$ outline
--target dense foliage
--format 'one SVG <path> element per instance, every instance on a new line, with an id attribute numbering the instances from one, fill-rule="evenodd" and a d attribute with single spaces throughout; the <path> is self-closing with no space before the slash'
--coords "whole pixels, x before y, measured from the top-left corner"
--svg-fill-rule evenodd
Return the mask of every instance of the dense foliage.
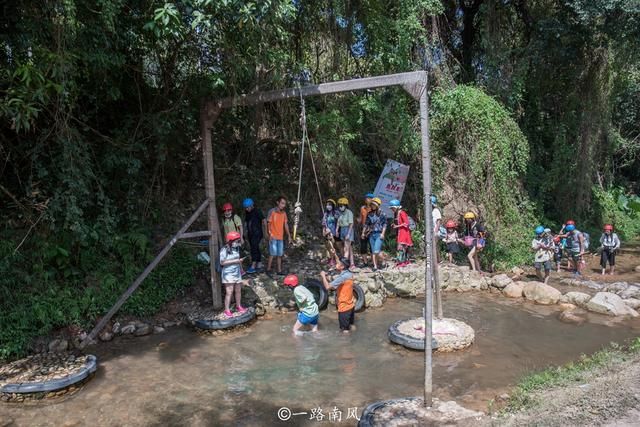
<path id="1" fill-rule="evenodd" d="M 356 0 L 183 0 L 179 1 L 125 0 L 17 0 L 3 3 L 0 30 L 0 198 L 2 355 L 14 354 L 24 348 L 23 334 L 35 320 L 32 336 L 67 322 L 83 323 L 100 313 L 148 259 L 131 239 L 153 248 L 203 200 L 201 157 L 198 140 L 198 112 L 201 99 L 325 81 L 424 69 L 430 73 L 437 192 L 447 176 L 492 227 L 493 237 L 486 260 L 500 264 L 525 262 L 526 229 L 539 221 L 557 225 L 570 216 L 592 228 L 612 220 L 628 239 L 639 233 L 636 205 L 640 175 L 640 4 L 635 0 Z M 359 196 L 371 189 L 387 157 L 420 169 L 415 102 L 398 88 L 307 99 L 309 133 L 324 195 Z M 218 196 L 236 203 L 249 194 L 267 208 L 279 192 L 294 197 L 300 134 L 298 101 L 224 111 L 214 130 Z M 422 213 L 420 173 L 412 173 L 404 201 L 415 218 Z M 310 172 L 305 175 L 305 209 L 312 216 L 318 202 Z M 147 303 L 137 296 L 140 310 Z"/>

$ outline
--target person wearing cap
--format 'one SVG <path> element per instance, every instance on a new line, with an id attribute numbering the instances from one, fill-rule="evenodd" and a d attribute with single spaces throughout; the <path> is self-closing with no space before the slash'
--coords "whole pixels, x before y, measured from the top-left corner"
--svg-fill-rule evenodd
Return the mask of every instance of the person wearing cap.
<path id="1" fill-rule="evenodd" d="M 241 237 L 240 240 L 241 245 L 245 244 L 244 243 L 244 233 L 243 226 L 241 218 L 237 215 L 233 213 L 233 207 L 231 203 L 228 202 L 223 204 L 222 210 L 223 212 L 222 224 L 225 237 L 229 232 L 235 232 L 239 233 Z"/>
<path id="2" fill-rule="evenodd" d="M 382 267 L 381 253 L 387 225 L 387 218 L 383 211 L 380 209 L 382 202 L 380 198 L 375 197 L 371 200 L 370 207 L 371 209 L 367 216 L 361 238 L 363 239 L 368 237 L 370 247 L 372 254 L 373 271 L 377 271 L 379 267 Z"/>
<path id="3" fill-rule="evenodd" d="M 284 278 L 284 285 L 293 288 L 294 299 L 299 310 L 296 322 L 293 327 L 293 334 L 298 335 L 299 330 L 304 326 L 310 325 L 312 332 L 318 331 L 319 309 L 314 296 L 311 291 L 302 285 L 299 285 L 299 281 L 296 275 L 291 274 Z"/>
<path id="4" fill-rule="evenodd" d="M 582 267 L 584 263 L 583 261 L 583 257 L 586 250 L 585 241 L 583 233 L 579 231 L 573 223 L 567 223 L 564 229 L 566 232 L 566 246 L 568 253 L 570 264 L 575 275 L 580 277 Z"/>
<path id="5" fill-rule="evenodd" d="M 339 215 L 337 224 L 338 228 L 338 235 L 343 244 L 343 257 L 349 260 L 349 269 L 355 268 L 353 251 L 354 231 L 354 217 L 353 212 L 348 208 L 349 202 L 346 197 L 342 197 L 337 200 L 338 206 L 338 213 Z"/>
<path id="6" fill-rule="evenodd" d="M 243 207 L 245 210 L 245 216 L 244 229 L 245 229 L 250 248 L 251 260 L 252 263 L 250 267 L 247 271 L 248 274 L 253 274 L 259 271 L 262 267 L 262 257 L 260 249 L 260 243 L 264 236 L 267 224 L 262 212 L 254 206 L 254 202 L 250 197 L 243 200 Z"/>
<path id="7" fill-rule="evenodd" d="M 397 267 L 402 267 L 409 264 L 409 251 L 413 244 L 410 227 L 408 214 L 402 208 L 401 203 L 398 199 L 394 199 L 389 202 L 389 205 L 394 214 L 394 220 L 393 218 L 392 228 L 396 230 L 397 234 Z"/>
<path id="8" fill-rule="evenodd" d="M 221 247 L 219 254 L 219 259 L 221 270 L 221 281 L 226 290 L 224 305 L 224 315 L 229 318 L 234 316 L 230 309 L 231 297 L 235 295 L 236 308 L 238 313 L 243 313 L 247 311 L 241 304 L 241 290 L 243 283 L 241 268 L 244 258 L 240 258 L 241 236 L 237 231 L 231 231 L 226 236 L 226 244 Z"/>
<path id="9" fill-rule="evenodd" d="M 326 247 L 328 255 L 327 263 L 330 265 L 334 265 L 334 254 L 336 251 L 336 243 L 339 239 L 338 232 L 338 219 L 340 215 L 336 207 L 336 202 L 332 199 L 327 199 L 321 223 L 322 227 L 322 234 L 325 239 Z"/>
<path id="10" fill-rule="evenodd" d="M 553 257 L 554 249 L 554 243 L 549 233 L 552 230 L 546 229 L 542 226 L 537 226 L 534 231 L 536 237 L 532 240 L 531 249 L 535 252 L 534 261 L 534 265 L 538 278 L 546 284 L 548 281 L 551 269 L 551 261 Z M 543 277 L 542 272 L 543 267 L 545 272 Z"/>
<path id="11" fill-rule="evenodd" d="M 603 233 L 600 238 L 601 248 L 601 259 L 602 275 L 606 274 L 607 262 L 610 266 L 610 275 L 614 275 L 615 265 L 615 255 L 621 244 L 619 237 L 613 230 L 613 226 L 610 224 L 605 224 L 603 228 Z"/>
<path id="12" fill-rule="evenodd" d="M 352 330 L 355 330 L 354 321 L 355 323 L 355 304 L 353 292 L 353 274 L 347 268 L 349 260 L 345 258 L 339 259 L 336 255 L 336 269 L 338 273 L 329 283 L 329 277 L 326 272 L 322 271 L 320 273 L 323 284 L 326 290 L 336 289 L 336 302 L 338 313 L 339 328 L 344 333 L 348 333 Z"/>

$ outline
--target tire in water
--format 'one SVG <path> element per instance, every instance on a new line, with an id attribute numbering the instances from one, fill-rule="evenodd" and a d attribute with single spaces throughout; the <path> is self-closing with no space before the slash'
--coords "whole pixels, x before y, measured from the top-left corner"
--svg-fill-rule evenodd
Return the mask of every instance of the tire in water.
<path id="1" fill-rule="evenodd" d="M 327 308 L 328 302 L 328 295 L 327 291 L 324 286 L 319 280 L 315 279 L 306 279 L 303 284 L 314 296 L 316 300 L 319 310 L 323 310 Z"/>

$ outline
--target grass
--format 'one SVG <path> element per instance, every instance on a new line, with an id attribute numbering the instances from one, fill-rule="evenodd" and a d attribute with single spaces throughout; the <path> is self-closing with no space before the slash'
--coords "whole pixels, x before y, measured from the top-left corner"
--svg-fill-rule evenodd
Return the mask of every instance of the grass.
<path id="1" fill-rule="evenodd" d="M 586 377 L 594 371 L 627 360 L 632 356 L 640 353 L 640 338 L 636 338 L 625 346 L 614 344 L 589 356 L 585 355 L 581 356 L 579 360 L 559 367 L 551 367 L 539 372 L 529 374 L 520 380 L 502 413 L 511 413 L 535 406 L 537 402 L 536 397 L 540 391 L 574 384 L 584 381 Z"/>

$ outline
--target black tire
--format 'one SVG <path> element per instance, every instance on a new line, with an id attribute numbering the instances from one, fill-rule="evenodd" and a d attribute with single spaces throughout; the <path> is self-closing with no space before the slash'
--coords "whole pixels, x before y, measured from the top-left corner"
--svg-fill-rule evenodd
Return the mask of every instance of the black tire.
<path id="1" fill-rule="evenodd" d="M 66 388 L 83 380 L 96 371 L 97 367 L 97 358 L 92 355 L 88 355 L 86 364 L 80 371 L 63 378 L 50 380 L 43 382 L 26 383 L 6 384 L 0 388 L 0 392 L 5 393 L 29 393 L 48 392 Z"/>
<path id="2" fill-rule="evenodd" d="M 356 283 L 353 287 L 353 293 L 356 300 L 355 306 L 354 309 L 355 312 L 360 312 L 364 310 L 365 306 L 365 294 L 362 288 L 357 284 Z M 335 303 L 337 309 L 337 297 Z"/>
<path id="3" fill-rule="evenodd" d="M 319 310 L 323 310 L 327 308 L 328 302 L 328 295 L 327 291 L 324 286 L 319 280 L 315 279 L 306 279 L 303 284 L 314 296 L 316 300 Z"/>
<path id="4" fill-rule="evenodd" d="M 410 349 L 424 351 L 425 349 L 425 344 L 424 339 L 419 339 L 407 336 L 401 333 L 398 328 L 401 323 L 406 321 L 408 319 L 404 319 L 396 322 L 390 326 L 388 332 L 388 336 L 391 342 L 398 344 Z M 438 347 L 436 340 L 432 336 L 432 349 L 436 350 Z"/>
<path id="5" fill-rule="evenodd" d="M 234 317 L 226 319 L 212 320 L 199 319 L 194 322 L 194 326 L 199 329 L 208 330 L 218 330 L 231 328 L 248 322 L 255 318 L 256 314 L 255 308 L 251 307 L 247 309 L 247 311 L 239 316 Z"/>
<path id="6" fill-rule="evenodd" d="M 401 402 L 408 402 L 415 401 L 420 399 L 416 397 L 407 398 L 393 399 L 382 401 L 375 402 L 366 406 L 361 415 L 360 420 L 357 425 L 359 427 L 375 427 L 373 420 L 376 411 L 390 404 Z"/>

